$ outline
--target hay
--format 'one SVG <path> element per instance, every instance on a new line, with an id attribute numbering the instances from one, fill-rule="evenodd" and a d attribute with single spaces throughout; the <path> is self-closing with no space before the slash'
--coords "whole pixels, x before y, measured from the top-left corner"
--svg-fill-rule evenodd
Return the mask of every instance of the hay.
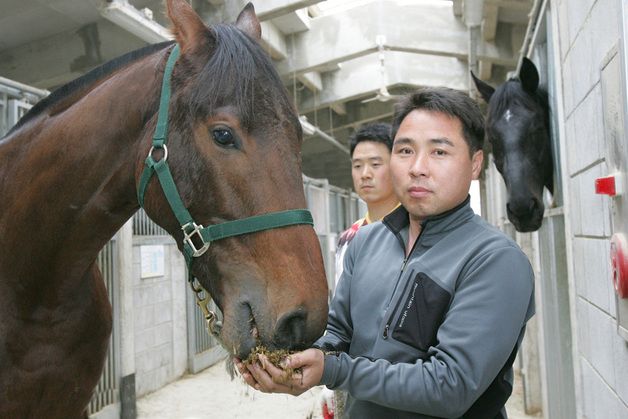
<path id="1" fill-rule="evenodd" d="M 284 368 L 280 365 L 282 361 L 290 355 L 299 351 L 290 351 L 282 349 L 272 351 L 262 345 L 257 345 L 243 362 L 246 365 L 252 365 L 256 363 L 261 363 L 259 355 L 263 355 L 276 367 L 283 370 L 284 374 L 281 383 L 285 383 L 291 379 L 295 373 L 301 374 L 302 370 L 301 368 Z"/>

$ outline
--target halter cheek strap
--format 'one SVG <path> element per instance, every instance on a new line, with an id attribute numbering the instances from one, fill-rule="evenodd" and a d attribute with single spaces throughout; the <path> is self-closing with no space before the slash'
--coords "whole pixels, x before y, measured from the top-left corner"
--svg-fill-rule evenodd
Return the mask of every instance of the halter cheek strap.
<path id="1" fill-rule="evenodd" d="M 171 52 L 166 66 L 162 83 L 157 123 L 151 148 L 145 161 L 145 165 L 138 187 L 138 202 L 143 208 L 146 189 L 153 175 L 156 174 L 165 196 L 183 232 L 183 253 L 186 261 L 188 272 L 188 278 L 197 298 L 197 303 L 204 313 L 208 328 L 211 334 L 217 334 L 215 328 L 219 326 L 216 322 L 216 315 L 207 308 L 210 298 L 209 294 L 191 274 L 191 268 L 194 258 L 201 256 L 205 253 L 213 241 L 235 236 L 288 226 L 304 224 L 313 225 L 313 220 L 310 212 L 306 209 L 295 209 L 264 214 L 217 224 L 206 227 L 196 223 L 182 201 L 167 162 L 168 157 L 167 140 L 169 104 L 171 95 L 170 78 L 180 50 L 177 43 Z M 163 155 L 157 161 L 153 157 L 157 149 L 162 151 Z M 201 298 L 200 293 L 204 292 L 205 296 Z"/>

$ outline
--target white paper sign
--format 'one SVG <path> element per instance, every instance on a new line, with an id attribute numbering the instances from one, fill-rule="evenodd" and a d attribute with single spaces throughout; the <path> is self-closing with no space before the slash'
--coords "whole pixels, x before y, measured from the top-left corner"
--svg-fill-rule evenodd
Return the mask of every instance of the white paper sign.
<path id="1" fill-rule="evenodd" d="M 164 245 L 144 245 L 140 246 L 141 268 L 141 278 L 147 278 L 151 277 L 164 276 L 165 272 L 164 261 Z"/>

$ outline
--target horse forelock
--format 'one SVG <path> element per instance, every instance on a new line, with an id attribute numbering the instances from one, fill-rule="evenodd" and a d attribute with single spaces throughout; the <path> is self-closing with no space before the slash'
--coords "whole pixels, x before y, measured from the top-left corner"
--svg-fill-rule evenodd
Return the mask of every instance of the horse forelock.
<path id="1" fill-rule="evenodd" d="M 274 67 L 270 58 L 258 43 L 232 25 L 221 24 L 211 27 L 215 40 L 214 45 L 202 70 L 188 79 L 178 81 L 182 83 L 190 82 L 186 89 L 191 92 L 186 99 L 188 107 L 195 117 L 207 117 L 217 109 L 225 106 L 234 107 L 242 126 L 247 130 L 260 126 L 275 125 L 280 126 L 282 121 L 288 120 L 299 131 L 300 125 L 293 107 L 282 82 Z"/>
<path id="2" fill-rule="evenodd" d="M 514 116 L 518 116 L 520 112 L 516 112 L 516 108 L 523 108 L 531 112 L 547 112 L 547 106 L 544 102 L 543 95 L 547 93 L 543 90 L 539 88 L 535 94 L 530 94 L 523 90 L 522 86 L 519 80 L 515 79 L 511 79 L 496 89 L 489 103 L 488 110 L 488 120 L 489 124 L 505 116 L 506 113 L 510 113 L 509 121 Z"/>

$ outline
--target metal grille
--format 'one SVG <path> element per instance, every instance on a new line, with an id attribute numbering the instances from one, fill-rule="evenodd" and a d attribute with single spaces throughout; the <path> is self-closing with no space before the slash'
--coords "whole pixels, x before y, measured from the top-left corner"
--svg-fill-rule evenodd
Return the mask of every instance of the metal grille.
<path id="1" fill-rule="evenodd" d="M 151 220 L 146 213 L 141 207 L 133 217 L 133 234 L 141 236 L 150 236 L 154 235 L 161 236 L 168 236 L 169 234 L 162 228 Z"/>
<path id="2" fill-rule="evenodd" d="M 329 184 L 327 179 L 315 179 L 304 176 L 303 181 L 305 195 L 308 207 L 313 216 L 315 229 L 320 243 L 328 282 L 331 290 L 335 281 L 335 257 L 337 237 L 357 219 L 360 215 L 366 213 L 366 206 L 356 193 Z"/>
<path id="3" fill-rule="evenodd" d="M 112 334 L 108 351 L 107 358 L 103 372 L 93 394 L 92 399 L 88 407 L 88 413 L 91 414 L 97 412 L 107 406 L 119 402 L 119 388 L 118 384 L 119 376 L 116 366 L 116 359 L 117 337 L 115 331 Z M 114 309 L 118 306 L 115 292 L 114 291 L 114 281 L 116 269 L 115 252 L 115 241 L 111 240 L 100 252 L 97 259 L 97 263 L 102 273 L 107 290 L 109 299 L 111 304 Z M 114 320 L 114 328 L 117 326 Z"/>
<path id="4" fill-rule="evenodd" d="M 24 115 L 25 115 L 32 106 L 30 103 L 21 100 L 13 99 L 11 97 L 8 93 L 0 91 L 0 137 L 10 130 L 19 120 Z"/>

